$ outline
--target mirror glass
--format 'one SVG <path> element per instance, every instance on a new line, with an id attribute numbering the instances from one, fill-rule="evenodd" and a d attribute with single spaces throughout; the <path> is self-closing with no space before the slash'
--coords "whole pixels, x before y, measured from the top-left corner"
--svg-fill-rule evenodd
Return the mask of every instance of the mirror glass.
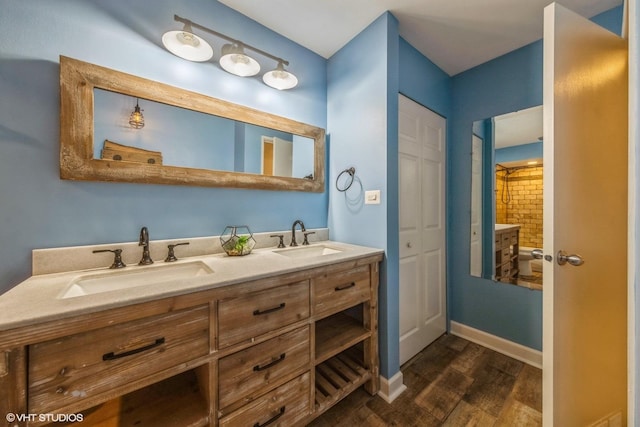
<path id="1" fill-rule="evenodd" d="M 311 125 L 121 72 L 61 56 L 60 63 L 60 175 L 62 179 L 204 186 L 296 191 L 323 192 L 325 168 L 325 130 Z M 144 125 L 132 120 L 132 114 L 139 109 L 144 119 Z"/>
<path id="2" fill-rule="evenodd" d="M 144 99 L 137 98 L 101 89 L 94 89 L 94 124 L 93 159 L 99 159 L 146 162 L 152 164 L 289 177 L 312 179 L 314 170 L 314 140 L 289 133 Z M 144 126 L 138 130 L 129 124 L 129 119 L 137 104 L 144 118 Z"/>
<path id="3" fill-rule="evenodd" d="M 542 107 L 539 106 L 473 122 L 472 151 L 470 274 L 475 276 L 542 290 L 542 262 L 531 257 L 531 250 L 543 247 L 543 176 Z"/>

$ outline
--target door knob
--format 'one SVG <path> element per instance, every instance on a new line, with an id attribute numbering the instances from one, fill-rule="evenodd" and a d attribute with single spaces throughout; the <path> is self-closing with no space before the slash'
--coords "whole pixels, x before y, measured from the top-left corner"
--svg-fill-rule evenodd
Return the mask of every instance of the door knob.
<path id="1" fill-rule="evenodd" d="M 544 255 L 543 250 L 541 249 L 533 249 L 531 252 L 532 257 L 535 259 L 544 259 L 548 262 L 551 262 L 554 258 L 550 255 Z"/>
<path id="2" fill-rule="evenodd" d="M 557 254 L 557 262 L 559 265 L 563 265 L 567 263 L 574 266 L 580 266 L 584 264 L 584 261 L 580 255 L 574 254 L 568 255 L 565 251 L 560 250 Z"/>
<path id="3" fill-rule="evenodd" d="M 543 251 L 542 249 L 533 249 L 532 251 L 531 249 L 531 254 L 534 259 L 543 259 L 544 256 Z"/>

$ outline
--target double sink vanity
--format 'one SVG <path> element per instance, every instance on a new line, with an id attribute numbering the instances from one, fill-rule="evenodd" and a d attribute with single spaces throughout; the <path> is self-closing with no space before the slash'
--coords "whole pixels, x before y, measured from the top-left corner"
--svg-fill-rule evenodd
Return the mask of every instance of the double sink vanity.
<path id="1" fill-rule="evenodd" d="M 198 247 L 214 247 L 215 238 L 203 238 L 179 249 L 182 256 L 178 261 L 139 265 L 130 262 L 135 244 L 125 244 L 126 268 L 89 268 L 73 269 L 73 258 L 111 260 L 112 254 L 92 254 L 108 245 L 34 251 L 34 275 L 0 297 L 0 414 L 24 414 L 6 425 L 33 426 L 48 424 L 51 420 L 82 421 L 81 425 L 226 426 L 304 425 L 361 385 L 371 394 L 379 391 L 377 315 L 380 250 L 330 241 L 320 237 L 309 245 L 282 248 L 258 246 L 250 255 L 231 257 L 217 250 L 198 254 Z M 165 250 L 166 242 L 151 242 L 151 256 Z M 48 259 L 53 268 L 39 266 L 40 259 Z"/>
<path id="2" fill-rule="evenodd" d="M 32 277 L 0 296 L 0 411 L 9 426 L 71 425 L 130 426 L 283 426 L 307 424 L 361 385 L 372 395 L 379 389 L 378 323 L 378 282 L 382 250 L 329 241 L 327 229 L 306 232 L 301 221 L 295 221 L 290 232 L 253 234 L 255 245 L 246 256 L 244 241 L 234 241 L 242 256 L 229 256 L 222 251 L 222 236 L 150 242 L 147 227 L 141 229 L 140 242 L 33 250 Z M 325 192 L 325 129 L 71 58 L 60 57 L 60 179 L 233 188 L 260 190 Z M 172 106 L 178 116 L 189 111 L 207 116 L 206 125 L 234 129 L 231 152 L 245 152 L 281 137 L 294 142 L 297 154 L 287 164 L 293 171 L 273 175 L 255 172 L 241 155 L 227 169 L 184 163 L 167 149 L 162 162 L 105 155 L 106 144 L 115 140 L 130 152 L 145 152 L 149 147 L 135 145 L 141 141 L 174 143 L 175 122 L 159 120 L 152 137 L 144 138 L 103 125 L 117 119 L 93 114 L 105 93 L 142 102 L 151 114 L 152 105 Z M 294 244 L 297 224 L 305 235 L 301 245 L 284 247 L 283 238 Z M 210 152 L 212 145 L 208 139 L 197 158 L 223 158 Z M 208 128 L 191 134 L 216 135 Z M 228 150 L 228 139 L 215 145 Z M 306 244 L 308 234 L 314 234 L 311 244 Z M 190 128 L 193 120 L 180 120 Z M 119 108 L 105 108 L 110 115 Z"/>

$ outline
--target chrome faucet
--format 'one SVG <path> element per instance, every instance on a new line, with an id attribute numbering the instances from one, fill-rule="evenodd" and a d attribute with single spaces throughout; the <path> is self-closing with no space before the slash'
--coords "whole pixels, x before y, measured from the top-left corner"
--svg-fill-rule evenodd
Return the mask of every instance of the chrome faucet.
<path id="1" fill-rule="evenodd" d="M 295 231 L 296 226 L 299 225 L 301 226 L 301 231 L 304 233 L 306 230 L 304 224 L 301 220 L 295 220 L 292 226 L 291 235 L 292 233 L 290 246 L 298 246 L 298 243 L 296 242 Z"/>
<path id="2" fill-rule="evenodd" d="M 138 264 L 141 265 L 146 265 L 153 264 L 153 261 L 150 256 L 149 247 L 149 235 L 147 227 L 142 227 L 140 233 L 139 242 L 139 246 L 143 246 L 143 251 L 142 258 Z"/>

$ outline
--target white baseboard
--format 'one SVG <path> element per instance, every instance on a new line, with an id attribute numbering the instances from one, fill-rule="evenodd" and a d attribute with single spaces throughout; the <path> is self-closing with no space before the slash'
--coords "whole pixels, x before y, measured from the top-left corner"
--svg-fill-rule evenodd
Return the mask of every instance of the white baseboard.
<path id="1" fill-rule="evenodd" d="M 379 396 L 388 403 L 392 403 L 401 393 L 407 389 L 407 386 L 403 384 L 403 375 L 401 371 L 400 371 L 389 379 L 384 377 L 380 376 L 380 389 L 378 393 L 378 397 Z"/>
<path id="2" fill-rule="evenodd" d="M 496 351 L 540 369 L 542 369 L 542 352 L 513 342 L 485 332 L 451 320 L 450 325 L 450 333 Z"/>

